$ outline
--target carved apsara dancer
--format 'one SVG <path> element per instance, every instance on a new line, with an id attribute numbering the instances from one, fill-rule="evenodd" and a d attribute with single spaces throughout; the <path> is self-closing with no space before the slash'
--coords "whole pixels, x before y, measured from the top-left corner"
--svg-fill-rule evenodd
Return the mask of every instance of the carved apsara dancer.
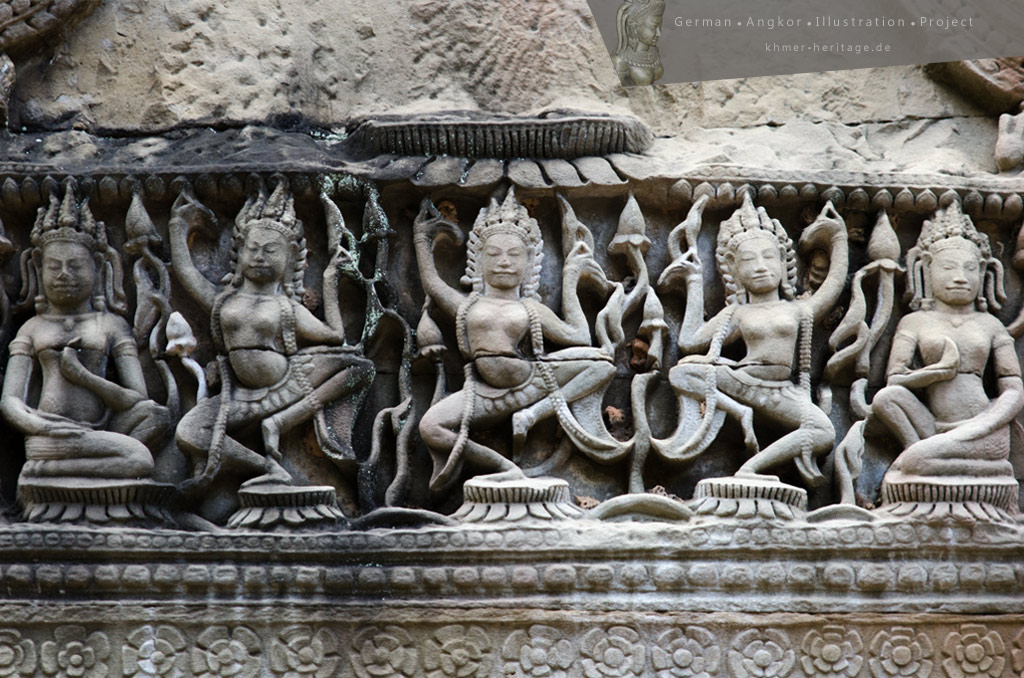
<path id="1" fill-rule="evenodd" d="M 620 454 L 623 446 L 604 432 L 593 433 L 582 426 L 569 407 L 589 396 L 602 393 L 616 372 L 610 356 L 590 346 L 590 331 L 576 292 L 581 276 L 588 274 L 604 279 L 596 263 L 586 242 L 581 240 L 567 253 L 563 268 L 562 293 L 564 320 L 540 301 L 538 290 L 542 253 L 540 228 L 510 190 L 500 206 L 495 199 L 478 216 L 469 237 L 465 283 L 473 289 L 468 295 L 448 285 L 437 272 L 432 249 L 433 230 L 447 222 L 426 200 L 414 226 L 417 260 L 424 289 L 439 309 L 455 319 L 460 352 L 467 362 L 463 389 L 440 400 L 423 415 L 419 430 L 435 462 L 430 487 L 439 491 L 456 479 L 465 462 L 498 478 L 518 478 L 524 475 L 516 464 L 496 451 L 472 439 L 470 430 L 512 418 L 513 434 L 520 444 L 535 423 L 554 415 L 575 445 L 591 455 Z M 546 354 L 545 340 L 573 348 Z"/>
<path id="2" fill-rule="evenodd" d="M 740 422 L 750 456 L 736 474 L 758 474 L 792 459 L 806 482 L 817 485 L 823 478 L 814 459 L 832 449 L 835 430 L 825 413 L 812 402 L 810 379 L 811 328 L 833 307 L 843 287 L 848 267 L 847 235 L 844 223 L 830 202 L 801 236 L 801 248 L 828 250 L 830 269 L 815 292 L 805 299 L 796 299 L 796 252 L 782 225 L 762 208 L 755 208 L 748 192 L 741 207 L 720 226 L 715 259 L 727 293 L 726 307 L 705 323 L 704 319 L 703 268 L 695 244 L 705 200 L 698 201 L 672 238 L 678 241 L 684 231 L 689 245 L 661 275 L 661 284 L 680 278 L 686 282 L 687 302 L 678 342 L 684 357 L 669 371 L 669 381 L 680 397 L 704 402 L 704 415 L 694 421 L 683 420 L 672 439 L 651 441 L 667 458 L 679 460 L 695 457 L 713 441 L 723 421 L 722 412 Z M 789 432 L 761 450 L 752 424 L 755 412 L 775 422 Z M 721 357 L 722 346 L 741 339 L 747 352 L 739 362 Z"/>
<path id="3" fill-rule="evenodd" d="M 189 226 L 209 217 L 208 211 L 185 191 L 177 199 L 169 226 L 173 268 L 180 282 L 211 317 L 211 330 L 217 347 L 222 392 L 197 404 L 180 422 L 175 433 L 179 446 L 192 461 L 196 477 L 190 482 L 202 486 L 223 470 L 231 469 L 254 476 L 245 484 L 288 483 L 292 477 L 281 465 L 280 437 L 283 433 L 314 417 L 324 404 L 363 388 L 374 373 L 370 362 L 346 345 L 339 313 L 331 313 L 334 326 L 321 321 L 300 302 L 306 265 L 306 246 L 301 222 L 296 216 L 292 199 L 282 180 L 271 194 L 249 199 L 236 218 L 232 241 L 233 271 L 220 291 L 193 264 L 187 245 Z M 248 448 L 230 434 L 258 425 L 263 436 L 264 454 Z"/>
<path id="4" fill-rule="evenodd" d="M 998 311 L 1004 296 L 1001 264 L 992 254 L 987 237 L 978 233 L 971 221 L 955 202 L 924 224 L 916 246 L 907 253 L 907 266 L 912 311 L 900 320 L 894 337 L 887 370 L 887 386 L 876 394 L 871 406 L 873 417 L 898 438 L 904 450 L 891 466 L 885 480 L 893 481 L 905 476 L 934 477 L 1014 477 L 1009 458 L 1010 424 L 1024 406 L 1024 388 L 1013 338 L 991 311 Z M 984 382 L 986 371 L 991 370 L 998 394 L 993 400 L 987 394 Z"/>

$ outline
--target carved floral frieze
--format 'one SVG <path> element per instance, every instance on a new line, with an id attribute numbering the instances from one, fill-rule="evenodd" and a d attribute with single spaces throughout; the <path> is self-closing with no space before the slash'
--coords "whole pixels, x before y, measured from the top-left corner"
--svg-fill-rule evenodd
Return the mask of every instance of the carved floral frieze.
<path id="1" fill-rule="evenodd" d="M 1 638 L 14 639 L 11 663 L 20 675 L 111 676 L 140 676 L 158 676 L 257 675 L 264 672 L 283 678 L 302 676 L 471 676 L 483 678 L 497 676 L 577 678 L 583 676 L 657 676 L 661 678 L 734 678 L 738 676 L 830 676 L 887 678 L 978 675 L 999 678 L 1020 670 L 1013 637 L 1018 630 L 1011 620 L 953 625 L 924 616 L 913 626 L 881 625 L 849 620 L 818 629 L 808 626 L 746 628 L 739 618 L 710 625 L 674 624 L 651 617 L 638 623 L 607 626 L 581 619 L 575 624 L 469 623 L 441 625 L 419 622 L 371 624 L 326 622 L 281 626 L 271 623 L 201 627 L 188 624 L 128 625 L 124 631 L 107 632 L 85 626 L 67 625 L 25 633 L 9 628 L 0 629 Z M 41 663 L 33 664 L 32 655 L 38 643 Z"/>

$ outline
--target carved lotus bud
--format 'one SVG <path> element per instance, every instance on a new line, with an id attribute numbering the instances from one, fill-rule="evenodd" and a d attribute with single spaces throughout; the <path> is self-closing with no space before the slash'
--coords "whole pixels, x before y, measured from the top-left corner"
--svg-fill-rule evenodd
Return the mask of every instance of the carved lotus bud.
<path id="1" fill-rule="evenodd" d="M 144 247 L 159 244 L 161 240 L 150 217 L 143 204 L 140 192 L 134 192 L 126 218 L 126 232 L 128 239 L 124 248 L 130 253 L 138 253 Z"/>
<path id="2" fill-rule="evenodd" d="M 629 248 L 638 248 L 642 254 L 646 254 L 651 244 L 651 240 L 645 236 L 646 224 L 642 213 L 634 196 L 630 192 L 628 200 L 620 216 L 617 232 L 608 247 L 608 253 L 613 254 L 625 254 Z"/>
<path id="3" fill-rule="evenodd" d="M 179 312 L 175 311 L 169 316 L 166 327 L 167 343 L 167 353 L 174 356 L 185 357 L 191 355 L 197 345 L 197 341 L 188 322 Z"/>
<path id="4" fill-rule="evenodd" d="M 897 260 L 900 254 L 900 247 L 898 239 L 885 210 L 880 211 L 870 238 L 868 246 L 868 254 L 871 260 L 876 261 L 884 259 Z"/>
<path id="5" fill-rule="evenodd" d="M 445 350 L 443 339 L 440 329 L 431 316 L 429 310 L 429 305 L 425 305 L 422 312 L 416 331 L 417 342 L 419 348 L 417 356 L 431 360 L 438 360 Z"/>

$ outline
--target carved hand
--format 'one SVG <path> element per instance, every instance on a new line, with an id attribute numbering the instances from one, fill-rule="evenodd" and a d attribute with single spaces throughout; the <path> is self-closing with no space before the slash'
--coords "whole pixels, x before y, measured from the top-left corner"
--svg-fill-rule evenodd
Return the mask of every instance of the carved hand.
<path id="1" fill-rule="evenodd" d="M 847 232 L 843 219 L 829 202 L 811 225 L 802 232 L 799 241 L 799 250 L 804 253 L 818 248 L 829 250 L 832 243 L 838 239 L 847 240 Z"/>
<path id="2" fill-rule="evenodd" d="M 172 229 L 186 229 L 186 234 L 199 230 L 205 231 L 209 234 L 216 223 L 216 219 L 211 210 L 197 201 L 188 191 L 181 191 L 172 206 L 171 218 L 168 227 Z"/>
<path id="3" fill-rule="evenodd" d="M 959 366 L 959 353 L 956 343 L 947 337 L 943 352 L 938 362 L 918 369 L 901 373 L 894 373 L 890 375 L 888 381 L 889 385 L 900 386 L 911 389 L 920 389 L 935 383 L 952 379 L 957 373 Z"/>
<path id="4" fill-rule="evenodd" d="M 413 224 L 414 237 L 418 240 L 431 241 L 438 233 L 443 233 L 449 236 L 458 244 L 462 244 L 464 236 L 458 226 L 449 220 L 440 212 L 429 198 L 424 198 L 421 204 L 420 210 Z"/>
<path id="5" fill-rule="evenodd" d="M 696 250 L 689 249 L 662 271 L 658 281 L 658 287 L 663 290 L 670 288 L 681 280 L 688 285 L 692 282 L 699 282 L 702 278 L 702 265 Z"/>

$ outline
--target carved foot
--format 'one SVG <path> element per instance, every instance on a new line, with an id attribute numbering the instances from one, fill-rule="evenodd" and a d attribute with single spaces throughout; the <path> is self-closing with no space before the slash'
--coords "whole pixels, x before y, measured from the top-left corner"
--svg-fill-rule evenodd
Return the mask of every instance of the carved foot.
<path id="1" fill-rule="evenodd" d="M 520 450 L 524 447 L 529 433 L 536 422 L 536 419 L 529 408 L 515 413 L 512 418 L 513 440 L 515 450 Z"/>
<path id="2" fill-rule="evenodd" d="M 759 445 L 754 431 L 753 418 L 753 410 L 747 409 L 743 414 L 740 421 L 744 435 L 744 442 L 748 453 L 751 457 L 759 453 Z"/>
<path id="3" fill-rule="evenodd" d="M 268 457 L 266 466 L 267 472 L 262 475 L 244 482 L 240 487 L 245 488 L 268 484 L 274 484 L 287 485 L 292 482 L 292 477 L 273 457 Z"/>
<path id="4" fill-rule="evenodd" d="M 477 476 L 477 480 L 485 480 L 492 483 L 499 483 L 516 480 L 524 479 L 527 477 L 522 470 L 518 468 L 514 468 L 494 473 Z"/>

